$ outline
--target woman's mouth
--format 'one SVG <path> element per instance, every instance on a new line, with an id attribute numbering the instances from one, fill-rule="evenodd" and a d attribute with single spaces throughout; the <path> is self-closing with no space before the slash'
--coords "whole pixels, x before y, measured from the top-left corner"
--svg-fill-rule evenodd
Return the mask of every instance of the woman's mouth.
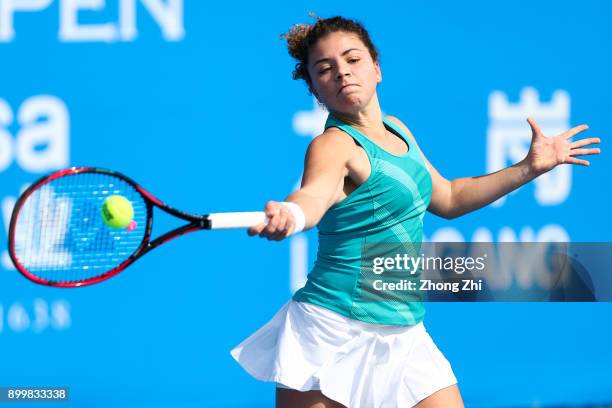
<path id="1" fill-rule="evenodd" d="M 343 86 L 339 89 L 338 94 L 339 94 L 345 90 L 350 87 L 357 86 L 359 85 L 353 84 L 348 84 Z"/>

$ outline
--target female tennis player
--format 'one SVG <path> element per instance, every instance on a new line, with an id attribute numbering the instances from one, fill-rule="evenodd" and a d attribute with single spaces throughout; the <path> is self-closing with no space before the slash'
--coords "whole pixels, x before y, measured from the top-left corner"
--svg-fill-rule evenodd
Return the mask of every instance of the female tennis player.
<path id="1" fill-rule="evenodd" d="M 247 372 L 257 379 L 277 382 L 276 407 L 309 408 L 337 407 L 366 408 L 393 407 L 463 407 L 463 402 L 451 366 L 429 336 L 423 324 L 423 303 L 392 294 L 375 297 L 367 287 L 368 273 L 361 268 L 362 249 L 366 243 L 387 242 L 412 243 L 418 247 L 422 239 L 423 219 L 426 210 L 448 219 L 457 217 L 483 207 L 560 164 L 590 165 L 587 161 L 575 157 L 600 153 L 599 148 L 582 148 L 600 141 L 595 137 L 571 142 L 571 137 L 588 128 L 584 124 L 555 137 L 545 137 L 533 118 L 527 119 L 533 134 L 529 152 L 522 161 L 500 171 L 483 176 L 448 180 L 441 176 L 426 158 L 406 125 L 395 117 L 382 115 L 376 88 L 382 79 L 377 50 L 361 23 L 341 17 L 316 20 L 312 25 L 296 25 L 285 35 L 290 53 L 297 61 L 293 76 L 306 82 L 310 90 L 329 112 L 324 132 L 313 140 L 307 151 L 301 188 L 281 202 L 269 201 L 265 207 L 269 222 L 250 228 L 249 234 L 277 240 L 318 225 L 319 247 L 317 258 L 306 283 L 270 321 L 232 350 L 232 355 Z"/>

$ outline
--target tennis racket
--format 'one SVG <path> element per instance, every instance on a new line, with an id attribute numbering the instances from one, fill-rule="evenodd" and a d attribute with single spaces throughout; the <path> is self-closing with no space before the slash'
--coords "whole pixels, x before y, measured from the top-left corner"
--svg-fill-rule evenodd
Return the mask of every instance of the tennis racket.
<path id="1" fill-rule="evenodd" d="M 77 287 L 95 284 L 115 276 L 145 254 L 162 244 L 181 235 L 200 230 L 247 228 L 267 221 L 264 212 L 234 212 L 193 215 L 172 208 L 153 196 L 131 179 L 120 173 L 106 169 L 83 167 L 73 167 L 55 172 L 40 179 L 27 188 L 16 202 L 11 216 L 8 241 L 10 258 L 19 272 L 32 281 L 44 285 L 58 287 Z M 134 214 L 130 228 L 112 228 L 105 224 L 100 213 L 104 200 L 111 195 L 121 195 L 129 200 L 134 210 Z M 182 220 L 188 222 L 152 240 L 154 206 Z"/>

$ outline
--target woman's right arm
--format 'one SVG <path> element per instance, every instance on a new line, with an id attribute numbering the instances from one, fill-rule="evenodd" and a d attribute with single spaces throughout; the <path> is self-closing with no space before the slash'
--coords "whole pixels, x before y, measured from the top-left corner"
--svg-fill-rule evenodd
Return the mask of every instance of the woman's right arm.
<path id="1" fill-rule="evenodd" d="M 306 154 L 303 177 L 300 189 L 289 195 L 285 201 L 297 204 L 304 214 L 305 220 L 304 229 L 312 228 L 318 223 L 328 209 L 340 198 L 343 191 L 344 179 L 348 174 L 348 163 L 355 148 L 355 144 L 350 136 L 336 128 L 329 128 L 326 132 L 316 137 L 309 146 Z M 249 229 L 249 235 L 258 235 L 273 240 L 281 240 L 292 234 L 295 227 L 295 219 L 286 206 L 279 202 L 269 201 L 266 205 L 264 210 L 269 219 L 267 224 L 260 224 Z"/>

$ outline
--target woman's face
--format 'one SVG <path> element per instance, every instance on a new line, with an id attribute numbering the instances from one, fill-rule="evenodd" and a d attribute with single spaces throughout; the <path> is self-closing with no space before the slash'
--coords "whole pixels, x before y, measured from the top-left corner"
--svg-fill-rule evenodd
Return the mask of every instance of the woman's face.
<path id="1" fill-rule="evenodd" d="M 320 102 L 325 104 L 330 111 L 349 113 L 356 113 L 368 105 L 376 91 L 377 84 L 383 80 L 378 62 L 374 62 L 367 48 L 356 34 L 345 32 L 334 32 L 318 40 L 309 50 L 309 62 L 307 67 L 312 83 L 311 89 Z"/>

